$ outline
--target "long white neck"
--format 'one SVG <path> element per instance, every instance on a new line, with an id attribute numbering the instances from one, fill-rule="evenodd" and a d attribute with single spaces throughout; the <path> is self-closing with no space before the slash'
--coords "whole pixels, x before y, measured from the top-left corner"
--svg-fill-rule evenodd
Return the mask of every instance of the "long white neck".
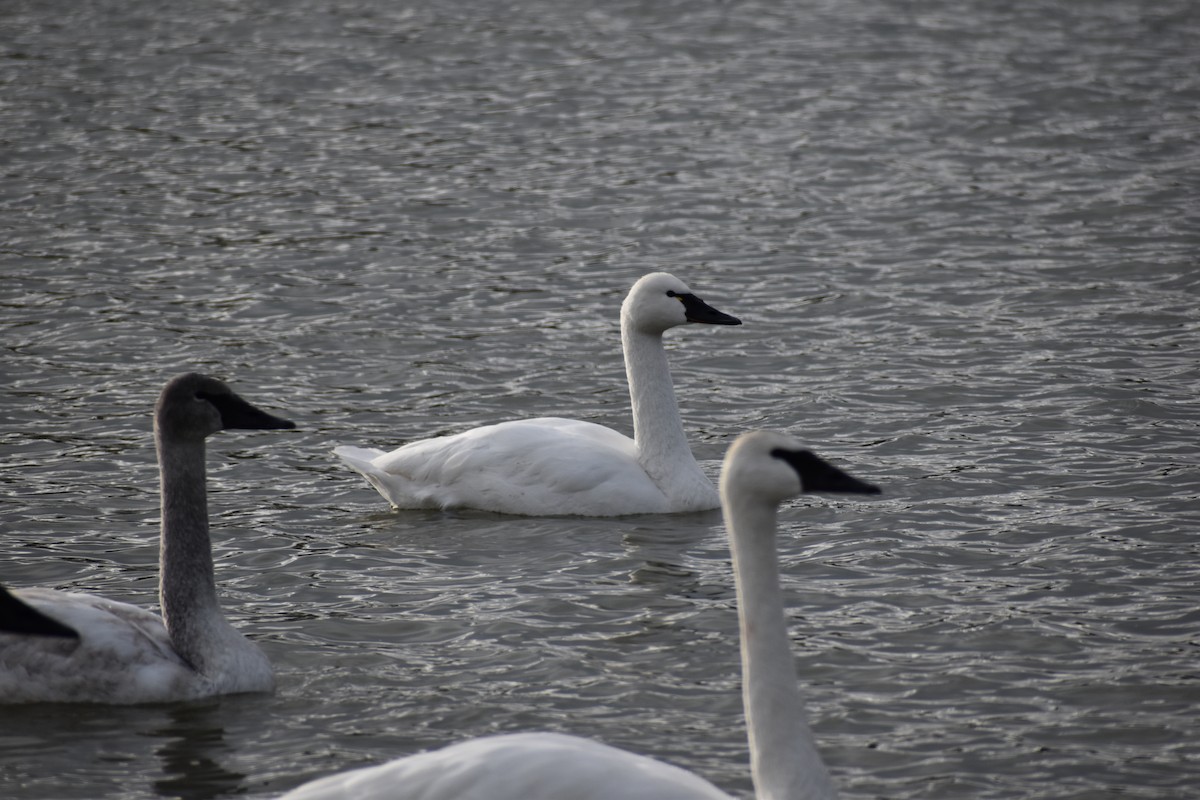
<path id="1" fill-rule="evenodd" d="M 639 451 L 640 462 L 650 476 L 664 491 L 668 491 L 671 483 L 680 479 L 680 471 L 690 468 L 698 474 L 702 474 L 694 459 L 682 424 L 661 334 L 638 331 L 623 319 L 622 340 L 627 377 L 631 399 L 634 425 L 634 439 Z"/>
<path id="2" fill-rule="evenodd" d="M 175 649 L 197 672 L 206 673 L 215 654 L 211 652 L 214 627 L 228 627 L 220 612 L 215 586 L 206 496 L 205 448 L 203 440 L 164 440 L 160 433 L 157 439 L 161 484 L 160 598 L 164 622 Z"/>
<path id="3" fill-rule="evenodd" d="M 739 611 L 743 681 L 743 697 L 748 733 L 753 778 L 758 800 L 828 800 L 837 796 L 830 777 L 818 753 L 806 717 L 789 640 L 775 544 L 776 506 L 753 494 L 739 493 L 723 498 L 733 558 Z"/>

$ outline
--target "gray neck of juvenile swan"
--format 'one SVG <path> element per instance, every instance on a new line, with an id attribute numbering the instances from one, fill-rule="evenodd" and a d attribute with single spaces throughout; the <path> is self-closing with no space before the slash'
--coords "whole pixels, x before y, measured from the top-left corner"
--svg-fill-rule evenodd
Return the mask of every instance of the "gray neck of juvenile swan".
<path id="1" fill-rule="evenodd" d="M 669 492 L 669 484 L 680 477 L 680 470 L 688 464 L 698 471 L 682 424 L 661 334 L 638 331 L 623 319 L 622 341 L 633 414 L 634 436 L 642 466 L 659 487 Z"/>
<path id="2" fill-rule="evenodd" d="M 161 476 L 160 598 L 164 622 L 173 645 L 178 654 L 198 672 L 204 673 L 208 665 L 204 645 L 215 625 L 226 625 L 219 609 L 215 585 L 206 494 L 205 446 L 203 439 L 166 439 L 156 430 L 156 440 Z"/>
<path id="3" fill-rule="evenodd" d="M 751 757 L 752 774 L 758 800 L 830 800 L 836 797 L 834 786 L 816 747 L 808 725 L 789 640 L 775 542 L 776 506 L 750 494 L 722 497 L 731 544 L 737 592 L 741 640 L 743 695 Z"/>

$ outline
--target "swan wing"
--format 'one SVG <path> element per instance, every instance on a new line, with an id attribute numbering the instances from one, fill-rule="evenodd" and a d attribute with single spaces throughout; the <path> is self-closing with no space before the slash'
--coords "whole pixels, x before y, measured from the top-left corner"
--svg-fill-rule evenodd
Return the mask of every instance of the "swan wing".
<path id="1" fill-rule="evenodd" d="M 641 466 L 634 440 L 603 426 L 581 421 L 552 417 L 501 423 L 470 430 L 459 434 L 414 442 L 387 453 L 365 448 L 338 447 L 334 452 L 365 477 L 396 507 L 468 507 L 513 514 L 603 516 L 634 513 L 657 513 L 669 510 L 667 498 Z"/>
<path id="2" fill-rule="evenodd" d="M 90 595 L 37 588 L 11 592 L 16 598 L 79 633 L 79 640 L 0 633 L 0 703 L 29 702 L 97 702 L 125 704 L 183 699 L 203 694 L 201 678 L 176 654 L 160 617 L 142 608 Z"/>
<path id="3" fill-rule="evenodd" d="M 615 800 L 730 800 L 729 796 L 700 777 L 671 765 L 579 737 L 548 733 L 520 733 L 479 738 L 375 766 L 319 779 L 286 794 L 281 800 L 387 800 L 401 796 L 409 800 Z"/>

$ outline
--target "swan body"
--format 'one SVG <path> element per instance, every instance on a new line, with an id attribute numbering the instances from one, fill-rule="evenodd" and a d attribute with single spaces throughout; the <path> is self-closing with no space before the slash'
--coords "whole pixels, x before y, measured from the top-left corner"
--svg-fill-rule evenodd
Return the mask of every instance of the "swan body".
<path id="1" fill-rule="evenodd" d="M 160 597 L 162 616 L 136 606 L 91 595 L 43 588 L 0 590 L 0 703 L 45 702 L 82 702 L 124 704 L 176 701 L 227 693 L 273 691 L 275 678 L 264 654 L 225 620 L 217 603 L 206 504 L 204 441 L 209 434 L 226 429 L 287 429 L 295 424 L 261 411 L 233 393 L 226 385 L 210 377 L 190 373 L 171 379 L 161 394 L 155 411 L 155 435 L 161 475 L 162 520 L 160 550 Z"/>
<path id="2" fill-rule="evenodd" d="M 283 796 L 282 800 L 470 800 L 730 800 L 730 796 L 698 776 L 677 767 L 584 738 L 554 733 L 539 732 L 497 735 L 470 740 L 373 767 L 359 769 L 310 782 Z"/>
<path id="3" fill-rule="evenodd" d="M 666 494 L 650 479 L 639 465 L 635 441 L 603 425 L 563 418 L 550 417 L 506 422 L 477 428 L 456 435 L 419 441 L 388 453 L 379 450 L 342 446 L 334 452 L 360 473 L 395 507 L 466 507 L 513 514 L 603 516 L 622 513 L 661 513 L 675 510 Z M 704 483 L 694 480 L 686 497 L 679 498 L 680 510 L 712 508 L 713 487 L 703 475 Z"/>
<path id="4" fill-rule="evenodd" d="M 396 508 L 438 508 L 465 507 L 511 514 L 605 516 L 626 514 L 687 512 L 717 508 L 719 495 L 692 456 L 681 421 L 661 337 L 669 328 L 690 323 L 737 325 L 740 321 L 705 304 L 680 279 L 666 273 L 651 273 L 634 284 L 623 303 L 621 313 L 622 341 L 634 417 L 634 438 L 595 423 L 552 417 L 506 422 L 477 428 L 455 435 L 417 441 L 390 451 L 340 445 L 333 452 L 360 473 Z"/>
<path id="5" fill-rule="evenodd" d="M 837 794 L 805 720 L 803 699 L 795 676 L 774 543 L 778 503 L 803 491 L 877 493 L 879 489 L 850 476 L 807 451 L 792 437 L 760 431 L 740 436 L 726 457 L 720 488 L 733 557 L 738 599 L 745 709 L 753 779 L 759 800 L 831 800 Z M 283 796 L 282 800 L 709 800 L 731 797 L 700 777 L 679 768 L 586 739 L 554 733 L 522 733 L 484 737 L 310 782 Z"/>

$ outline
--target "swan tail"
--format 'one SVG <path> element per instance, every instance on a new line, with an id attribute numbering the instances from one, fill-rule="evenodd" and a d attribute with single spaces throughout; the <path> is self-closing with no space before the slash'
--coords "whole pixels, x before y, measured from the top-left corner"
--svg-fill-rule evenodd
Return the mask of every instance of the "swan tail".
<path id="1" fill-rule="evenodd" d="M 365 473 L 374 470 L 372 463 L 377 456 L 384 455 L 383 451 L 373 448 L 366 448 L 351 446 L 339 446 L 333 449 L 333 453 L 343 460 L 346 464 L 357 471 Z"/>
<path id="2" fill-rule="evenodd" d="M 378 449 L 349 446 L 337 446 L 333 451 L 345 464 L 360 474 L 395 508 L 443 508 L 453 504 L 435 497 L 430 491 L 421 491 L 420 487 L 402 475 L 381 470 L 374 464 L 374 460 L 387 453 Z"/>

